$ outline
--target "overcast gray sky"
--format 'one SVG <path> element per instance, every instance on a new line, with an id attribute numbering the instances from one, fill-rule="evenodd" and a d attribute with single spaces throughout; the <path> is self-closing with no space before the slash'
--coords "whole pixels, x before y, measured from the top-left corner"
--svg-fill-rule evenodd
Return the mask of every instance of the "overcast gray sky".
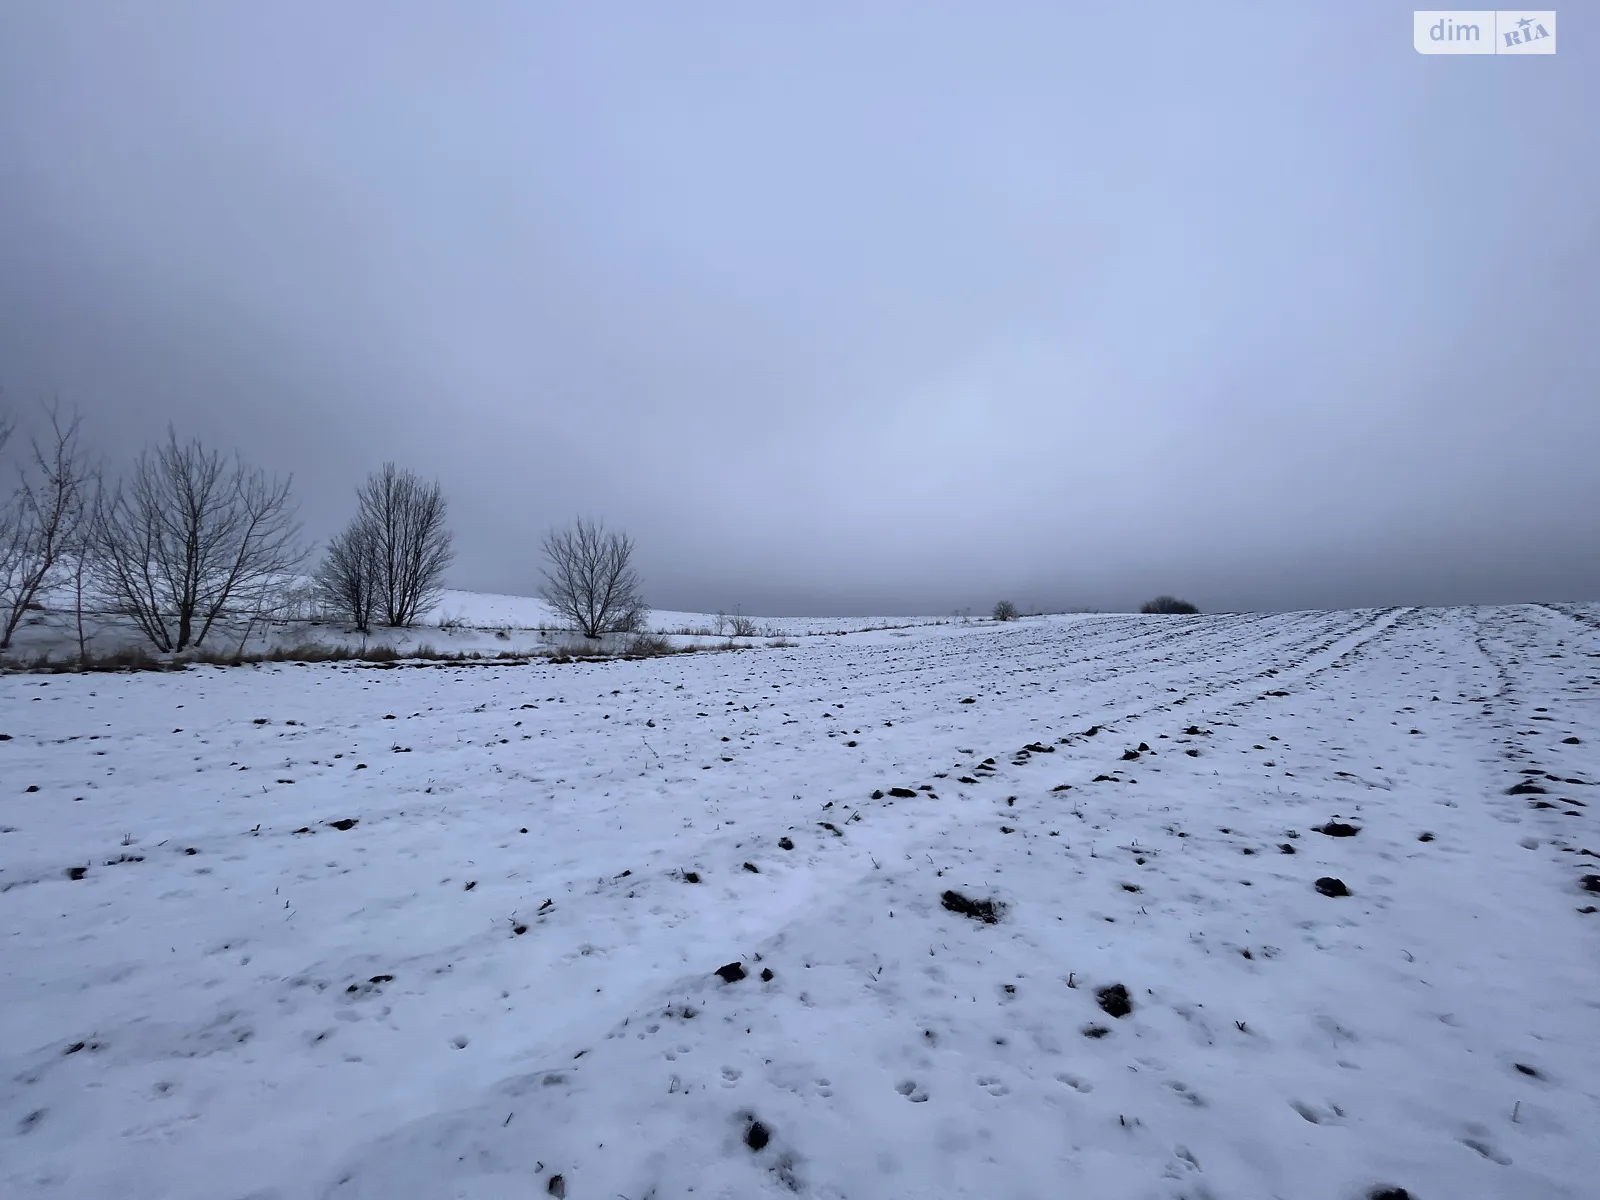
<path id="1" fill-rule="evenodd" d="M 388 457 L 444 481 L 458 533 L 457 587 L 529 593 L 539 585 L 538 536 L 580 512 L 629 530 L 657 607 L 781 614 L 943 611 L 1009 596 L 1026 607 L 1126 607 L 1168 591 L 1215 609 L 1600 598 L 1600 26 L 1564 8 L 1555 57 L 1422 57 L 1412 49 L 1411 9 L 1388 3 L 806 3 L 469 3 L 9 0 L 0 7 L 0 384 L 13 406 L 53 394 L 84 412 L 97 445 L 117 457 L 175 427 L 294 478 L 309 535 L 326 536 L 346 519 L 359 478 Z"/>

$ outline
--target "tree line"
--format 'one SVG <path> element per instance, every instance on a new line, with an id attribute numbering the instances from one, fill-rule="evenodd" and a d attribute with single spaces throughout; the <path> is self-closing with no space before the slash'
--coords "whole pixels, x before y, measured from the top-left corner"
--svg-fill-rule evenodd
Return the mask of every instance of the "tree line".
<path id="1" fill-rule="evenodd" d="M 25 618 L 63 588 L 71 593 L 80 655 L 87 658 L 86 613 L 102 612 L 125 618 L 154 649 L 171 655 L 202 646 L 225 627 L 244 645 L 253 631 L 286 615 L 305 598 L 362 635 L 376 627 L 409 628 L 438 603 L 455 549 L 442 485 L 387 462 L 356 489 L 354 516 L 319 552 L 303 539 L 290 477 L 279 478 L 195 440 L 183 442 L 169 425 L 165 440 L 142 451 L 127 472 L 113 480 L 87 450 L 80 419 L 48 404 L 39 430 L 18 457 L 16 486 L 0 507 L 0 652 L 8 651 Z M 544 599 L 586 638 L 641 631 L 647 613 L 629 536 L 581 518 L 546 534 Z M 18 433 L 15 419 L 0 411 L 0 454 Z"/>

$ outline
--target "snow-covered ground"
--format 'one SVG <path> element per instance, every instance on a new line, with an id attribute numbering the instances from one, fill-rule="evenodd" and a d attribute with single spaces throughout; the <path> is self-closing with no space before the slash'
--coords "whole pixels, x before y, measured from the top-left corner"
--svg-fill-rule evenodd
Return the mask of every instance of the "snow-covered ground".
<path id="1" fill-rule="evenodd" d="M 477 628 L 519 631 L 558 628 L 567 624 L 544 600 L 520 596 L 447 590 L 423 620 L 423 626 L 460 623 Z M 762 637 L 799 637 L 927 625 L 952 619 L 923 616 L 875 617 L 759 617 L 751 618 Z M 699 636 L 724 636 L 728 626 L 719 627 L 719 615 L 665 610 L 650 610 L 647 625 L 650 630 L 670 634 L 683 630 L 708 630 Z"/>
<path id="2" fill-rule="evenodd" d="M 0 676 L 0 1006 L 0 1196 L 212 1200 L 570 1197 L 1171 1198 L 1350 1200 L 1389 1186 L 1426 1200 L 1600 1195 L 1600 894 L 1600 789 L 1600 607 L 1525 607 L 1177 618 L 1094 617 L 863 633 L 747 652 L 595 664 L 460 667 L 263 666 L 156 675 Z M 1098 997 L 1120 984 L 1132 1011 L 1108 1015 Z M 961 899 L 998 905 L 994 924 L 961 913 Z"/>
<path id="3" fill-rule="evenodd" d="M 446 590 L 412 628 L 392 629 L 376 626 L 365 636 L 338 621 L 310 619 L 309 611 L 293 619 L 261 624 L 223 619 L 210 631 L 203 649 L 224 653 L 267 654 L 277 649 L 303 647 L 389 648 L 406 655 L 518 655 L 566 653 L 625 653 L 632 638 L 620 634 L 590 643 L 570 628 L 570 623 L 539 598 Z M 651 609 L 642 632 L 657 634 L 678 647 L 718 648 L 731 639 L 742 644 L 807 637 L 832 636 L 962 622 L 959 617 L 764 617 L 755 619 L 735 638 L 735 625 L 724 615 Z M 72 595 L 64 588 L 45 595 L 46 609 L 26 617 L 5 659 L 28 665 L 43 655 L 65 664 L 78 660 L 78 628 Z M 126 616 L 89 612 L 84 621 L 85 646 L 93 654 L 105 654 L 132 647 L 150 649 L 149 644 Z"/>

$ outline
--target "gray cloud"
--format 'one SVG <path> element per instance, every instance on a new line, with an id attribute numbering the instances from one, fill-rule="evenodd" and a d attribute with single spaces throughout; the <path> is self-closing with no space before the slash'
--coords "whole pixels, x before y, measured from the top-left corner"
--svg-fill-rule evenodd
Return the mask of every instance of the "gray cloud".
<path id="1" fill-rule="evenodd" d="M 1600 373 L 1596 53 L 1574 25 L 1553 59 L 1423 58 L 1410 48 L 1409 15 L 1388 5 L 1115 7 L 819 4 L 794 12 L 699 2 L 649 7 L 154 4 L 22 2 L 0 11 L 0 382 L 13 402 L 53 393 L 80 407 L 113 458 L 176 426 L 295 476 L 309 532 L 322 537 L 342 523 L 358 478 L 387 457 L 443 479 L 457 515 L 459 587 L 528 592 L 538 584 L 538 534 L 577 512 L 602 516 L 636 535 L 652 601 L 663 607 L 781 612 L 944 610 L 1009 594 L 1025 605 L 1122 607 L 1167 590 L 1219 609 L 1600 596 Z"/>

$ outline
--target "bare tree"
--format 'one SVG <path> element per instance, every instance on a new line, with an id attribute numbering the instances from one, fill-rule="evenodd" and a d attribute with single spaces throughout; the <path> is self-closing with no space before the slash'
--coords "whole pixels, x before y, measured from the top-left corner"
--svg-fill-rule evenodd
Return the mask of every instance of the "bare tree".
<path id="1" fill-rule="evenodd" d="M 1017 607 L 1011 600 L 1001 600 L 995 604 L 991 614 L 996 621 L 1007 622 L 1016 620 L 1019 615 Z"/>
<path id="2" fill-rule="evenodd" d="M 447 503 L 438 482 L 427 483 L 411 471 L 387 462 L 380 471 L 373 473 L 358 491 L 359 512 L 355 522 L 365 527 L 362 537 L 374 540 L 377 567 L 376 610 L 390 627 L 409 627 L 440 599 L 445 571 L 454 559 L 453 536 L 446 523 Z"/>
<path id="3" fill-rule="evenodd" d="M 543 548 L 549 562 L 541 595 L 557 612 L 568 620 L 587 638 L 596 639 L 608 633 L 636 631 L 642 624 L 648 609 L 640 594 L 641 581 L 631 565 L 633 541 L 622 532 L 607 532 L 601 523 L 579 519 L 566 529 L 553 530 L 544 537 Z"/>
<path id="4" fill-rule="evenodd" d="M 19 484 L 0 522 L 0 651 L 7 650 L 26 613 L 37 605 L 40 594 L 56 582 L 87 517 L 86 490 L 91 473 L 79 436 L 81 420 L 77 415 L 64 421 L 57 404 L 46 407 L 50 433 L 42 445 L 37 437 L 30 442 L 31 456 L 21 470 Z M 10 435 L 9 425 L 0 430 L 0 444 Z"/>
<path id="5" fill-rule="evenodd" d="M 67 551 L 70 560 L 74 618 L 80 665 L 88 665 L 88 638 L 85 621 L 86 610 L 85 603 L 94 577 L 94 568 L 98 552 L 97 519 L 104 506 L 104 492 L 103 475 L 97 467 L 92 476 L 93 496 L 86 490 L 83 497 L 84 515 Z"/>
<path id="6" fill-rule="evenodd" d="M 343 531 L 330 540 L 315 579 L 318 598 L 343 619 L 349 620 L 360 633 L 368 633 L 377 610 L 382 574 L 374 525 L 359 514 Z"/>
<path id="7" fill-rule="evenodd" d="M 195 441 L 181 446 L 171 428 L 165 443 L 141 455 L 131 475 L 99 503 L 94 524 L 99 583 L 114 608 L 130 618 L 159 651 L 175 653 L 201 644 L 219 618 L 234 612 L 260 613 L 273 607 L 273 598 L 291 585 L 304 556 L 287 479 L 280 481 L 246 465 L 237 457 L 229 461 Z"/>

